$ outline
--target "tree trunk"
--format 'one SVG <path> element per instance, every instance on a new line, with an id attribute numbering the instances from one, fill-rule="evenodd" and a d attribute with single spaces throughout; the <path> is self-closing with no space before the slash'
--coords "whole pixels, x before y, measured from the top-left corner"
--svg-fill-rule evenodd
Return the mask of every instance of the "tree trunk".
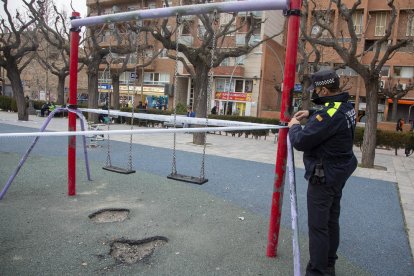
<path id="1" fill-rule="evenodd" d="M 88 108 L 94 109 L 98 108 L 98 77 L 99 65 L 100 59 L 95 57 L 95 61 L 90 63 L 88 69 Z M 94 113 L 89 113 L 88 116 L 88 120 L 97 123 L 98 121 L 98 115 Z"/>
<path id="2" fill-rule="evenodd" d="M 193 110 L 198 118 L 207 118 L 207 98 L 209 78 L 209 68 L 202 63 L 195 65 L 195 73 L 198 78 L 193 81 L 195 81 L 194 86 L 194 101 Z M 202 145 L 205 143 L 205 139 L 206 133 L 193 133 L 193 143 L 198 145 Z"/>
<path id="3" fill-rule="evenodd" d="M 309 110 L 310 106 L 310 93 L 309 93 L 306 91 L 311 84 L 311 81 L 309 75 L 303 75 L 302 88 L 302 110 Z"/>
<path id="4" fill-rule="evenodd" d="M 66 75 L 58 75 L 58 79 L 57 96 L 57 100 L 56 104 L 59 105 L 64 105 L 65 103 L 64 94 L 64 90 Z"/>
<path id="5" fill-rule="evenodd" d="M 397 117 L 398 103 L 398 97 L 396 96 L 392 99 L 393 101 L 392 110 L 392 114 L 391 119 L 394 123 L 395 122 L 397 121 Z"/>
<path id="6" fill-rule="evenodd" d="M 112 93 L 111 99 L 112 97 L 111 103 L 112 107 L 117 110 L 121 109 L 120 108 L 119 99 L 119 75 L 117 75 L 113 74 L 111 78 L 112 78 L 112 84 L 113 88 Z"/>
<path id="7" fill-rule="evenodd" d="M 16 101 L 18 112 L 18 120 L 24 121 L 28 121 L 28 115 L 26 103 L 25 99 L 24 94 L 20 73 L 16 65 L 16 64 L 11 63 L 6 68 L 7 72 L 7 76 L 11 83 L 14 98 Z"/>
<path id="8" fill-rule="evenodd" d="M 364 80 L 367 93 L 366 116 L 366 121 L 362 147 L 362 159 L 361 163 L 362 167 L 370 168 L 374 167 L 375 154 L 376 142 L 377 123 L 378 105 L 378 93 L 379 85 L 377 79 Z"/>

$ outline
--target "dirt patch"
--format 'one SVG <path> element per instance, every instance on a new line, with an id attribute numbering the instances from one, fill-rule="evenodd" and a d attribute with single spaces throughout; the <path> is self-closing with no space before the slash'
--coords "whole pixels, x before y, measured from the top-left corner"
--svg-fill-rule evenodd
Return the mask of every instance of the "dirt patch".
<path id="1" fill-rule="evenodd" d="M 157 237 L 153 237 L 141 240 L 118 240 L 114 241 L 111 245 L 110 255 L 119 263 L 132 264 L 136 263 L 150 257 L 156 249 L 161 247 L 167 243 L 169 239 L 159 236 L 155 236 Z"/>
<path id="2" fill-rule="evenodd" d="M 127 219 L 130 211 L 127 209 L 102 209 L 90 215 L 89 214 L 89 218 L 94 222 L 99 223 L 118 222 L 121 222 Z"/>

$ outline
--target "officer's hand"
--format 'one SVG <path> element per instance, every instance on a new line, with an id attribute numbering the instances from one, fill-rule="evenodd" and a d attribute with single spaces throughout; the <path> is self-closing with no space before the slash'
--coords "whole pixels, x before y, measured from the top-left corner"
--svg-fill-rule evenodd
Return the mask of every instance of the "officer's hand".
<path id="1" fill-rule="evenodd" d="M 298 124 L 300 125 L 300 123 L 295 117 L 293 118 L 292 118 L 288 124 L 288 126 L 290 129 L 293 125 Z"/>
<path id="2" fill-rule="evenodd" d="M 302 111 L 297 111 L 299 112 L 295 113 L 294 118 L 300 121 L 301 120 L 305 118 L 308 118 L 309 116 L 309 111 L 307 110 L 300 110 Z"/>

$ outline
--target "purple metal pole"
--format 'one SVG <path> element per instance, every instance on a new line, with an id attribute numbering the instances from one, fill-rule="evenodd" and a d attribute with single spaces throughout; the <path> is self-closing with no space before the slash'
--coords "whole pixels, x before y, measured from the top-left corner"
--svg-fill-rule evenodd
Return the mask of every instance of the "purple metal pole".
<path id="1" fill-rule="evenodd" d="M 22 157 L 17 167 L 8 180 L 5 186 L 0 194 L 0 200 L 3 198 L 14 179 L 16 177 L 26 160 L 32 150 L 40 137 L 35 137 L 32 143 L 26 152 Z M 64 111 L 75 113 L 80 117 L 81 121 L 81 127 L 83 131 L 86 120 L 81 111 L 65 108 L 58 108 L 51 112 L 44 122 L 40 128 L 40 132 L 43 132 L 54 116 L 57 113 Z M 88 158 L 86 147 L 86 139 L 84 135 L 83 137 L 84 151 L 85 161 L 87 176 L 89 181 L 91 180 L 90 173 L 89 163 Z"/>
<path id="2" fill-rule="evenodd" d="M 147 19 L 173 17 L 178 15 L 183 16 L 201 14 L 205 14 L 215 12 L 221 13 L 226 12 L 261 11 L 264 10 L 281 10 L 288 9 L 290 0 L 246 0 L 242 1 L 225 2 L 190 5 L 168 7 L 162 8 L 141 10 L 105 15 L 95 16 L 79 19 L 75 19 L 71 21 L 72 28 L 78 28 L 84 26 L 99 25 L 109 23 L 127 21 L 133 21 Z"/>

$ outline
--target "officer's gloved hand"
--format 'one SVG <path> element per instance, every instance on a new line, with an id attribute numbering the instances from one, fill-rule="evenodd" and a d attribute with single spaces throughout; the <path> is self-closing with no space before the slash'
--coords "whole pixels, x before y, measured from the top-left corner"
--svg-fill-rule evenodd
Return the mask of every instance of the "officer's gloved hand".
<path id="1" fill-rule="evenodd" d="M 295 118 L 299 121 L 301 120 L 309 117 L 309 111 L 307 110 L 300 110 L 302 111 L 297 111 L 299 112 L 295 113 L 294 118 Z"/>
<path id="2" fill-rule="evenodd" d="M 288 124 L 289 129 L 290 128 L 294 125 L 296 124 L 300 124 L 300 122 L 294 117 L 293 117 Z"/>

